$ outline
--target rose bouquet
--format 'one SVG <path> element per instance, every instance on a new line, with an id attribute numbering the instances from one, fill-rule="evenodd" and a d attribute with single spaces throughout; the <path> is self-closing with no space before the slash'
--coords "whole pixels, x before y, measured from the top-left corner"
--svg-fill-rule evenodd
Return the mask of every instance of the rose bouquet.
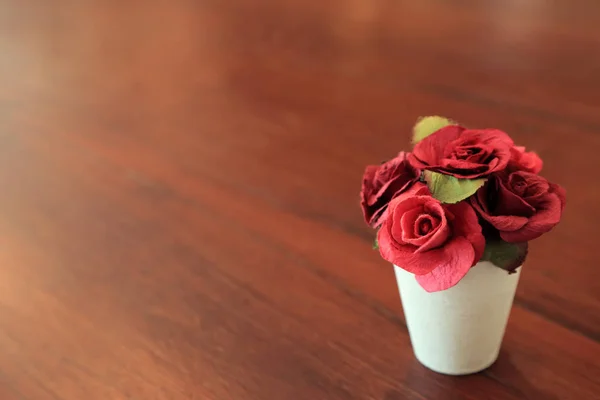
<path id="1" fill-rule="evenodd" d="M 565 204 L 565 190 L 541 177 L 542 161 L 536 154 L 516 145 L 506 133 L 495 129 L 467 129 L 443 117 L 426 117 L 416 123 L 413 134 L 414 147 L 411 153 L 401 152 L 394 158 L 379 165 L 368 166 L 364 175 L 361 194 L 361 205 L 366 222 L 378 231 L 374 246 L 385 260 L 393 264 L 414 352 L 420 362 L 434 371 L 449 374 L 465 374 L 480 371 L 493 363 L 498 355 L 523 263 L 527 254 L 528 242 L 551 230 L 560 220 Z"/>
<path id="2" fill-rule="evenodd" d="M 455 285 L 480 261 L 488 261 L 512 274 L 523 262 L 527 254 L 528 242 L 551 230 L 560 220 L 565 204 L 565 189 L 541 177 L 542 161 L 535 153 L 525 151 L 524 147 L 516 146 L 507 134 L 497 129 L 467 129 L 443 117 L 425 117 L 414 126 L 413 147 L 411 154 L 402 152 L 396 157 L 379 165 L 368 166 L 364 174 L 361 195 L 361 205 L 366 222 L 378 231 L 375 245 L 384 259 L 416 276 L 418 283 L 428 292 L 443 291 Z"/>

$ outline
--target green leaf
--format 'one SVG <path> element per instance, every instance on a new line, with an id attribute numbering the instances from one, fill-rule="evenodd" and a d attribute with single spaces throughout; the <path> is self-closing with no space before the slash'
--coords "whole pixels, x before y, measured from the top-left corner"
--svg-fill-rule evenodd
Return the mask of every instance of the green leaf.
<path id="1" fill-rule="evenodd" d="M 457 124 L 449 119 L 439 116 L 427 116 L 419 119 L 413 128 L 413 143 L 417 143 L 438 130 L 446 126 Z"/>
<path id="2" fill-rule="evenodd" d="M 489 261 L 498 267 L 503 269 L 513 274 L 524 262 L 528 252 L 528 242 L 518 243 L 510 243 L 500 240 L 492 240 L 487 242 L 482 259 L 482 261 Z"/>
<path id="3" fill-rule="evenodd" d="M 372 245 L 372 249 L 374 250 L 378 250 L 379 248 L 378 239 L 377 235 L 376 235 Z"/>
<path id="4" fill-rule="evenodd" d="M 425 178 L 428 187 L 434 197 L 444 203 L 456 203 L 474 194 L 486 181 L 486 179 L 459 179 L 452 176 L 430 171 L 425 171 Z"/>

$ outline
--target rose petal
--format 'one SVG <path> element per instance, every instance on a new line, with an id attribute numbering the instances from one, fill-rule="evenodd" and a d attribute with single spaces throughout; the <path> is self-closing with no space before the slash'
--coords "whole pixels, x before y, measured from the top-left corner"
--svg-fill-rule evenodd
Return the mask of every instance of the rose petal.
<path id="1" fill-rule="evenodd" d="M 363 214 L 365 221 L 368 225 L 372 217 L 371 211 L 369 207 L 370 195 L 373 189 L 373 180 L 377 170 L 378 166 L 371 165 L 366 167 L 363 177 L 361 192 L 360 194 L 361 198 L 361 206 Z"/>
<path id="2" fill-rule="evenodd" d="M 529 220 L 527 224 L 517 231 L 511 232 L 501 232 L 501 237 L 508 242 L 523 242 L 532 240 L 537 238 L 549 231 L 560 221 L 562 210 L 561 202 L 558 196 L 551 194 L 546 199 L 546 201 L 542 208 L 533 216 Z"/>
<path id="3" fill-rule="evenodd" d="M 400 152 L 397 157 L 380 165 L 368 166 L 365 171 L 361 191 L 361 206 L 365 220 L 372 227 L 376 228 L 381 224 L 389 202 L 399 194 L 409 189 L 412 184 L 418 180 L 418 172 L 410 165 L 406 159 L 406 153 Z"/>
<path id="4" fill-rule="evenodd" d="M 386 194 L 386 192 L 390 191 L 394 193 L 403 189 L 406 185 L 410 184 L 415 175 L 407 169 L 411 167 L 407 164 L 401 164 L 396 166 L 390 176 L 386 177 L 385 182 L 378 191 L 370 196 L 369 203 L 370 205 L 374 204 L 377 200 Z"/>
<path id="5" fill-rule="evenodd" d="M 511 148 L 515 145 L 506 133 L 496 129 L 468 130 L 455 125 L 443 128 L 431 135 L 416 144 L 412 154 L 408 158 L 409 163 L 416 168 L 434 171 L 460 178 L 476 178 L 489 175 L 490 173 L 504 170 L 511 158 Z M 470 146 L 480 148 L 487 154 L 486 162 L 479 163 L 466 161 L 463 156 L 455 154 L 458 147 L 463 148 Z"/>
<path id="6" fill-rule="evenodd" d="M 432 195 L 429 189 L 425 183 L 419 182 L 413 185 L 409 190 L 406 191 L 407 195 L 418 196 L 432 196 Z"/>
<path id="7" fill-rule="evenodd" d="M 452 225 L 453 237 L 464 237 L 472 244 L 474 251 L 474 258 L 473 265 L 475 265 L 483 256 L 485 245 L 485 238 L 482 232 L 482 228 L 480 224 L 476 213 L 472 206 L 465 202 L 458 202 L 460 203 L 444 205 L 446 208 L 455 215 Z"/>
<path id="8" fill-rule="evenodd" d="M 387 216 L 387 212 L 388 206 L 387 204 L 378 209 L 378 210 L 374 212 L 370 219 L 366 221 L 368 225 L 374 228 L 378 228 L 383 222 Z"/>
<path id="9" fill-rule="evenodd" d="M 384 222 L 377 235 L 380 253 L 382 258 L 392 263 L 400 253 L 400 258 L 404 257 L 403 253 L 407 252 L 411 253 L 415 250 L 415 246 L 398 243 L 393 237 L 392 233 L 393 225 L 393 219 L 389 219 Z"/>
<path id="10" fill-rule="evenodd" d="M 429 241 L 432 236 L 438 231 L 439 221 L 426 214 L 421 214 L 414 223 L 412 227 L 412 236 L 406 236 L 403 238 L 405 242 L 411 244 L 415 246 L 421 246 Z M 423 235 L 416 231 L 417 226 L 423 218 L 429 220 L 431 225 L 430 231 Z"/>
<path id="11" fill-rule="evenodd" d="M 491 209 L 496 202 L 501 203 L 504 201 L 513 205 L 514 209 L 519 209 L 533 213 L 535 210 L 521 199 L 505 188 L 500 182 L 498 178 L 492 177 L 488 183 L 483 187 L 470 199 L 470 203 L 478 214 L 497 229 L 504 231 L 513 231 L 522 228 L 527 222 L 529 218 L 515 215 L 500 215 L 495 209 Z M 489 194 L 490 190 L 494 198 L 494 204 L 489 204 Z M 501 207 L 501 204 L 498 204 L 497 208 Z M 501 196 L 500 192 L 504 193 Z"/>
<path id="12" fill-rule="evenodd" d="M 440 201 L 436 199 L 430 195 L 431 196 L 427 196 L 427 201 L 423 205 L 424 212 L 438 219 L 444 217 L 445 211 Z"/>
<path id="13" fill-rule="evenodd" d="M 489 169 L 488 165 L 477 163 L 470 162 L 466 160 L 461 160 L 445 158 L 440 161 L 441 168 L 452 170 L 457 170 L 466 172 L 467 174 L 471 171 L 478 171 L 485 172 Z"/>
<path id="14" fill-rule="evenodd" d="M 542 200 L 549 190 L 550 188 L 549 182 L 541 176 L 531 173 L 523 171 L 517 171 L 509 175 L 506 185 L 506 187 L 519 196 L 523 198 L 525 202 L 535 207 L 538 201 Z"/>
<path id="15" fill-rule="evenodd" d="M 484 164 L 486 159 L 487 159 L 487 155 L 479 154 L 475 154 L 470 156 L 465 159 L 463 159 L 467 162 L 475 164 L 480 164 L 478 165 Z"/>
<path id="16" fill-rule="evenodd" d="M 526 152 L 521 155 L 520 163 L 523 169 L 536 174 L 540 173 L 543 167 L 543 162 L 541 158 L 534 152 Z"/>
<path id="17" fill-rule="evenodd" d="M 405 212 L 402 215 L 400 219 L 400 224 L 396 224 L 401 226 L 401 230 L 391 231 L 393 235 L 396 240 L 401 239 L 403 242 L 417 245 L 417 243 L 410 242 L 411 239 L 415 239 L 414 230 L 414 225 L 418 217 L 423 214 L 423 207 L 419 206 Z M 396 234 L 399 231 L 400 235 Z"/>
<path id="18" fill-rule="evenodd" d="M 505 183 L 500 181 L 497 187 L 497 207 L 493 210 L 489 211 L 495 215 L 520 216 L 529 217 L 535 213 L 535 208 L 528 204 L 525 200 L 514 193 L 508 188 Z"/>
<path id="19" fill-rule="evenodd" d="M 500 216 L 482 215 L 485 220 L 495 227 L 498 231 L 515 231 L 521 228 L 526 225 L 528 221 L 528 217 L 515 216 L 511 215 L 505 216 Z"/>
<path id="20" fill-rule="evenodd" d="M 494 204 L 489 204 L 488 197 L 488 191 L 494 191 L 497 184 L 495 179 L 490 179 L 477 191 L 474 195 L 469 198 L 470 203 L 478 214 L 484 215 L 489 214 L 489 210 L 490 206 L 494 206 Z"/>
<path id="21" fill-rule="evenodd" d="M 491 171 L 496 171 L 500 162 L 498 158 L 496 157 L 495 157 L 488 161 L 488 169 Z"/>
<path id="22" fill-rule="evenodd" d="M 425 184 L 416 181 L 416 179 L 408 183 L 406 187 L 396 193 L 390 202 L 381 207 L 373 216 L 369 223 L 373 228 L 377 228 L 387 219 L 389 212 L 388 205 L 392 203 L 392 201 L 399 201 L 417 196 L 432 196 Z"/>
<path id="23" fill-rule="evenodd" d="M 559 200 L 561 203 L 561 212 L 563 212 L 566 204 L 566 190 L 558 184 L 550 183 L 550 191 L 554 193 L 558 196 Z"/>
<path id="24" fill-rule="evenodd" d="M 438 158 L 443 154 L 446 144 L 458 138 L 465 128 L 457 125 L 449 125 L 441 129 L 430 135 L 416 144 L 412 152 L 408 157 L 410 164 L 419 169 L 424 169 L 427 167 L 436 166 Z"/>
<path id="25" fill-rule="evenodd" d="M 441 247 L 422 253 L 413 252 L 398 253 L 393 264 L 398 266 L 416 275 L 423 275 L 428 273 L 442 264 L 446 262 L 447 255 L 445 253 L 445 247 Z"/>
<path id="26" fill-rule="evenodd" d="M 422 244 L 414 253 L 424 253 L 443 245 L 447 240 L 450 235 L 450 232 L 445 214 L 444 214 L 442 206 L 438 203 L 436 204 L 440 207 L 439 218 L 439 224 L 436 231 L 431 235 L 426 242 Z M 429 206 L 430 209 L 433 206 Z"/>
<path id="27" fill-rule="evenodd" d="M 509 154 L 514 146 L 514 142 L 506 132 L 498 129 L 466 129 L 460 137 L 466 142 L 475 143 L 481 146 L 487 146 L 496 150 L 507 151 Z"/>
<path id="28" fill-rule="evenodd" d="M 521 146 L 514 146 L 511 150 L 511 159 L 509 163 L 509 169 L 512 171 L 525 171 L 537 174 L 541 171 L 543 166 L 543 162 L 538 155 L 534 152 L 526 152 L 525 147 Z"/>
<path id="29" fill-rule="evenodd" d="M 378 237 L 379 249 L 381 257 L 387 261 L 417 275 L 427 274 L 439 265 L 444 262 L 444 252 L 440 249 L 424 253 L 428 256 L 421 257 L 415 256 L 414 252 L 416 247 L 410 244 L 404 245 L 400 245 L 393 240 L 390 233 L 386 222 L 378 232 Z"/>
<path id="30" fill-rule="evenodd" d="M 468 272 L 473 264 L 475 253 L 472 245 L 466 238 L 460 237 L 451 241 L 445 246 L 444 251 L 446 257 L 444 262 L 427 274 L 415 276 L 417 281 L 427 292 L 433 292 L 445 290 L 457 284 Z"/>
<path id="31" fill-rule="evenodd" d="M 399 180 L 392 183 L 387 189 L 388 193 L 379 198 L 377 202 L 369 207 L 370 210 L 377 209 L 372 215 L 367 223 L 371 226 L 375 228 L 381 224 L 382 220 L 385 216 L 383 215 L 387 208 L 389 204 L 389 202 L 409 188 L 413 183 L 413 181 L 402 182 L 403 186 L 398 186 L 401 180 Z"/>
<path id="32" fill-rule="evenodd" d="M 429 235 L 437 230 L 437 229 L 440 224 L 441 219 L 436 216 L 428 214 L 424 214 L 419 216 L 415 222 L 414 233 L 416 237 L 424 237 Z M 423 233 L 421 228 L 426 226 L 428 226 L 427 232 Z"/>
<path id="33" fill-rule="evenodd" d="M 497 129 L 476 129 L 472 130 L 465 130 L 461 136 L 461 139 L 471 143 L 475 143 L 483 148 L 485 148 L 488 154 L 492 155 L 498 160 L 493 167 L 488 164 L 490 167 L 490 172 L 500 171 L 506 167 L 511 158 L 511 150 L 514 145 L 513 141 L 507 133 Z"/>

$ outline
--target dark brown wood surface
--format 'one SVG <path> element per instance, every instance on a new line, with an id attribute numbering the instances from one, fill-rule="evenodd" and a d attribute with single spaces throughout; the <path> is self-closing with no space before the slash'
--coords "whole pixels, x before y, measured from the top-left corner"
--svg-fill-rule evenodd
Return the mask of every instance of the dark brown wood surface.
<path id="1" fill-rule="evenodd" d="M 82 0 L 58 1 L 0 0 L 0 387 L 0 400 L 164 400 L 466 399 L 477 400 L 600 399 L 600 2 L 594 0 L 570 1 L 228 0 Z M 412 355 L 392 270 L 371 248 L 372 233 L 363 223 L 357 201 L 363 166 L 385 160 L 409 145 L 410 128 L 419 115 L 444 114 L 472 126 L 501 128 L 545 158 L 544 175 L 568 188 L 568 207 L 560 226 L 531 245 L 499 361 L 484 373 L 458 378 L 437 375 L 418 364 Z"/>

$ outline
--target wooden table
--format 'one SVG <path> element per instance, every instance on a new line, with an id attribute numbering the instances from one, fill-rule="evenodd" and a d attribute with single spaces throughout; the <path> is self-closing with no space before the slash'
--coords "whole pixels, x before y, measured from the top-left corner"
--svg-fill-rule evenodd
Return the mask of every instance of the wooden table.
<path id="1" fill-rule="evenodd" d="M 236 0 L 132 0 L 60 1 L 0 0 L 0 375 L 0 400 L 241 400 L 570 399 L 600 399 L 600 153 L 600 4 L 597 0 L 563 1 Z M 472 126 L 501 128 L 545 158 L 544 175 L 568 188 L 568 207 L 560 226 L 531 245 L 499 361 L 484 373 L 456 379 L 427 371 L 413 358 L 391 266 L 370 249 L 373 233 L 363 224 L 357 200 L 364 165 L 383 161 L 409 145 L 410 129 L 418 115 L 444 114 Z"/>

